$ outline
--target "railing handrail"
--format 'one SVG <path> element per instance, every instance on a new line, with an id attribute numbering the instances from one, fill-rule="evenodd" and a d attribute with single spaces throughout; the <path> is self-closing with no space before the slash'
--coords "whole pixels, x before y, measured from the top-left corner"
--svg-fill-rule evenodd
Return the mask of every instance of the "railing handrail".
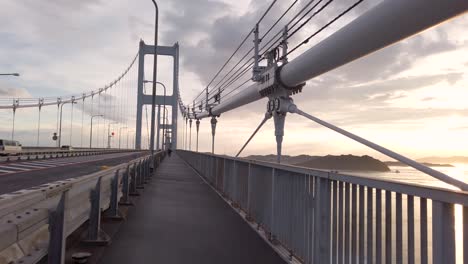
<path id="1" fill-rule="evenodd" d="M 177 151 L 182 151 L 191 152 L 202 155 L 216 157 L 239 162 L 245 162 L 264 167 L 271 168 L 293 172 L 332 180 L 361 185 L 378 189 L 385 190 L 436 200 L 443 202 L 460 204 L 468 206 L 468 192 L 440 187 L 399 181 L 387 179 L 374 179 L 369 177 L 337 173 L 330 171 L 308 168 L 286 164 L 280 164 L 266 161 L 262 161 L 214 154 L 197 152 L 182 150 Z"/>

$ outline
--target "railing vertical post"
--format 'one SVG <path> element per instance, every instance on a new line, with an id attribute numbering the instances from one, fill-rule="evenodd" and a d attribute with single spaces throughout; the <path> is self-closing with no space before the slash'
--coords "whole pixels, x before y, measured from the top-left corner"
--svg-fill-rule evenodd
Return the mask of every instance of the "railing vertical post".
<path id="1" fill-rule="evenodd" d="M 463 247 L 463 263 L 466 264 L 468 263 L 468 206 L 463 206 L 463 242 L 464 240 Z"/>
<path id="2" fill-rule="evenodd" d="M 357 227 L 358 229 L 357 222 L 357 215 L 358 217 L 357 210 L 357 186 L 356 184 L 352 184 L 352 192 L 351 203 L 352 201 L 351 208 L 351 258 L 351 262 L 352 264 L 356 264 L 357 250 Z"/>
<path id="3" fill-rule="evenodd" d="M 338 245 L 338 262 L 336 263 L 343 263 L 344 254 L 344 246 L 343 248 L 344 236 L 343 226 L 344 212 L 344 185 L 346 185 L 342 182 L 338 182 L 337 180 L 338 189 L 339 193 L 338 198 L 339 209 L 338 214 L 338 238 L 337 240 L 339 244 Z"/>
<path id="4" fill-rule="evenodd" d="M 239 203 L 238 202 L 238 196 L 239 198 L 238 189 L 238 183 L 237 166 L 237 162 L 235 161 L 233 161 L 233 175 L 232 173 L 233 181 L 233 192 L 232 199 L 235 204 Z"/>
<path id="5" fill-rule="evenodd" d="M 152 173 L 153 169 L 152 171 L 151 165 L 152 163 L 151 158 L 148 158 L 147 163 L 148 175 L 148 179 L 151 179 Z"/>
<path id="6" fill-rule="evenodd" d="M 275 203 L 276 190 L 275 181 L 275 168 L 272 168 L 271 171 L 271 179 L 272 185 L 271 183 L 272 188 L 271 195 L 271 228 L 270 232 L 274 232 L 272 231 L 277 229 L 275 229 L 275 208 L 276 210 Z M 271 233 L 269 239 L 273 241 L 274 237 Z"/>
<path id="7" fill-rule="evenodd" d="M 366 263 L 374 263 L 373 258 L 373 250 L 375 241 L 373 239 L 373 188 L 367 187 L 367 205 L 366 203 L 367 209 L 367 218 L 366 222 L 367 232 L 367 253 L 366 257 L 367 261 Z"/>
<path id="8" fill-rule="evenodd" d="M 247 184 L 247 210 L 249 215 L 251 216 L 251 201 L 252 197 L 251 188 L 252 183 L 251 174 L 251 164 L 249 161 L 248 166 Z"/>
<path id="9" fill-rule="evenodd" d="M 337 218 L 338 208 L 337 210 L 338 202 L 338 185 L 337 187 L 338 181 L 334 181 L 332 182 L 333 186 L 332 207 L 333 207 L 332 216 L 332 248 L 331 253 L 332 259 L 332 263 L 337 263 L 337 244 L 340 240 L 337 239 Z"/>
<path id="10" fill-rule="evenodd" d="M 382 190 L 380 189 L 376 189 L 376 211 L 375 209 L 376 215 L 376 241 L 375 239 L 376 247 L 376 262 L 374 263 L 382 263 Z"/>
<path id="11" fill-rule="evenodd" d="M 468 206 L 463 206 L 462 210 L 463 210 L 462 216 L 463 218 L 463 242 L 464 240 L 463 247 L 463 262 L 464 264 L 468 263 L 468 221 Z"/>
<path id="12" fill-rule="evenodd" d="M 114 176 L 111 181 L 111 193 L 109 211 L 106 217 L 114 219 L 121 219 L 118 208 L 118 202 L 119 182 L 119 176 L 120 170 L 117 170 Z"/>
<path id="13" fill-rule="evenodd" d="M 101 221 L 101 201 L 100 203 L 101 195 L 101 185 L 102 177 L 99 177 L 96 184 L 95 188 L 91 192 L 91 207 L 89 219 L 89 223 L 87 239 L 84 241 L 86 244 L 102 246 L 100 245 L 107 245 L 110 241 L 109 236 L 102 231 L 100 227 Z"/>
<path id="14" fill-rule="evenodd" d="M 415 242 L 414 235 L 415 237 L 414 226 L 414 196 L 408 194 L 407 199 L 407 221 L 408 229 L 407 227 L 408 239 L 408 245 L 407 249 L 408 255 L 408 264 L 414 264 L 415 262 Z"/>
<path id="15" fill-rule="evenodd" d="M 396 262 L 399 263 L 403 263 L 403 233 L 402 212 L 402 194 L 397 192 L 396 195 L 396 207 L 395 211 L 396 217 Z"/>
<path id="16" fill-rule="evenodd" d="M 143 180 L 143 167 L 141 159 L 138 163 L 136 171 L 136 188 L 139 189 L 144 189 Z"/>
<path id="17" fill-rule="evenodd" d="M 385 255 L 386 263 L 392 263 L 392 195 L 391 191 L 387 190 L 385 192 Z"/>
<path id="18" fill-rule="evenodd" d="M 316 177 L 315 200 L 315 233 L 317 238 L 315 242 L 314 259 L 315 259 L 314 263 L 326 263 L 330 262 L 330 207 L 331 203 L 330 198 L 331 188 L 329 179 L 322 178 Z"/>
<path id="19" fill-rule="evenodd" d="M 48 226 L 50 234 L 49 238 L 48 253 L 48 264 L 61 264 L 65 263 L 65 249 L 66 245 L 65 220 L 65 212 L 66 204 L 68 201 L 68 191 L 62 192 L 62 194 L 59 202 L 55 210 L 49 212 L 49 226 Z"/>
<path id="20" fill-rule="evenodd" d="M 420 236 L 421 264 L 427 264 L 428 262 L 428 238 L 427 211 L 427 199 L 425 198 L 420 198 Z"/>
<path id="21" fill-rule="evenodd" d="M 149 165 L 148 158 L 146 158 L 143 163 L 144 165 L 144 166 L 143 183 L 146 184 L 148 183 L 149 171 Z"/>
<path id="22" fill-rule="evenodd" d="M 360 264 L 364 264 L 364 244 L 365 246 L 364 239 L 364 231 L 365 227 L 364 222 L 364 213 L 365 209 L 364 204 L 365 206 L 364 193 L 364 189 L 365 187 L 361 185 L 360 187 L 359 185 L 359 212 L 358 216 L 359 220 L 358 222 L 359 230 L 359 235 L 358 239 L 359 243 L 359 254 L 358 252 L 359 258 L 359 262 Z"/>
<path id="23" fill-rule="evenodd" d="M 101 183 L 102 177 L 99 177 L 96 184 L 95 188 L 91 191 L 91 200 L 90 221 L 88 233 L 88 240 L 96 240 L 98 236 L 100 225 L 100 203 Z"/>
<path id="24" fill-rule="evenodd" d="M 130 169 L 130 165 L 127 165 L 127 167 L 123 175 L 122 184 L 122 198 L 120 204 L 123 205 L 132 205 L 129 198 L 130 191 L 129 188 L 129 179 Z"/>
<path id="25" fill-rule="evenodd" d="M 433 263 L 455 264 L 455 226 L 454 205 L 448 203 L 432 200 L 432 224 L 433 236 L 432 241 L 433 245 L 432 249 L 433 253 Z"/>
<path id="26" fill-rule="evenodd" d="M 130 170 L 130 191 L 129 195 L 132 196 L 139 196 L 139 194 L 137 190 L 136 167 L 138 165 L 134 164 L 133 164 Z"/>
<path id="27" fill-rule="evenodd" d="M 350 188 L 350 183 L 346 182 L 344 185 L 344 215 L 344 259 L 345 259 L 344 263 L 349 263 L 350 261 L 350 247 L 349 243 L 350 239 Z"/>

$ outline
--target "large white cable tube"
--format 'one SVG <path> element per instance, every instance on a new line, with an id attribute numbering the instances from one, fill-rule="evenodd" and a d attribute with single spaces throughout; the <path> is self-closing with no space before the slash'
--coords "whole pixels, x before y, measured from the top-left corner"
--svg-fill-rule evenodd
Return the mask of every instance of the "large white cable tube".
<path id="1" fill-rule="evenodd" d="M 289 86 L 295 86 L 319 75 L 336 68 L 408 37 L 464 13 L 468 10 L 468 0 L 384 0 L 383 2 L 363 14 L 347 25 L 299 56 L 283 67 L 280 73 L 280 78 L 283 83 Z M 257 100 L 261 98 L 255 84 L 248 87 L 241 92 L 226 100 L 212 109 L 212 113 L 217 115 Z M 209 113 L 198 114 L 199 118 L 207 117 Z"/>
<path id="2" fill-rule="evenodd" d="M 468 11 L 468 0 L 452 0 L 448 1 L 438 0 L 385 0 L 373 8 L 293 60 L 282 68 L 280 78 L 285 85 L 295 86 L 317 76 L 364 56 L 408 37 Z"/>
<path id="3" fill-rule="evenodd" d="M 262 97 L 258 92 L 255 84 L 250 86 L 231 97 L 223 101 L 218 105 L 214 107 L 211 111 L 213 115 L 219 115 L 224 112 L 226 112 L 241 106 L 248 104 L 257 100 L 261 99 Z M 197 118 L 204 118 L 209 116 L 209 112 L 201 112 L 203 113 L 197 114 Z"/>

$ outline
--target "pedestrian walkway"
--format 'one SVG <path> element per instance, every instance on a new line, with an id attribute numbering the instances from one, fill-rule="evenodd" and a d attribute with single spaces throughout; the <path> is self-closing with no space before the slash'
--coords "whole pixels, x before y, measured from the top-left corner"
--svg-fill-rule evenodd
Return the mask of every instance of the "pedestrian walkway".
<path id="1" fill-rule="evenodd" d="M 113 239 L 112 243 L 104 252 L 100 263 L 161 263 L 168 264 L 191 263 L 216 264 L 220 263 L 231 264 L 266 263 L 270 264 L 285 263 L 240 216 L 217 195 L 183 160 L 173 153 L 171 158 L 166 158 L 157 171 L 157 175 L 145 187 L 140 198 L 135 206 L 130 210 L 127 222 L 122 225 L 121 229 Z"/>

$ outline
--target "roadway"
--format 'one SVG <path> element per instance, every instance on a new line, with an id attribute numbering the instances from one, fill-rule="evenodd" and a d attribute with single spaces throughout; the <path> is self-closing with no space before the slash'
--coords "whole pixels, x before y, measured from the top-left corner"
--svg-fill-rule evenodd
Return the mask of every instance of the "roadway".
<path id="1" fill-rule="evenodd" d="M 101 170 L 103 166 L 114 166 L 129 161 L 145 154 L 147 152 L 125 152 L 123 153 L 116 153 L 88 156 L 84 156 L 64 158 L 57 158 L 38 160 L 25 160 L 6 162 L 0 162 L 0 195 L 60 180 L 86 175 Z"/>

